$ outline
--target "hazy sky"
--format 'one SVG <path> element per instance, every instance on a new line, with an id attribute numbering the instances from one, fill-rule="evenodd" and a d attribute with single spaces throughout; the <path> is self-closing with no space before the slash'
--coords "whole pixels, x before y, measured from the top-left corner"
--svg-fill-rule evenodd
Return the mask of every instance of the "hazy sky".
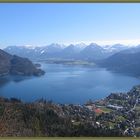
<path id="1" fill-rule="evenodd" d="M 131 43 L 140 42 L 140 4 L 79 4 L 16 4 L 0 4 L 0 48 L 5 47 L 9 45 L 44 45 L 54 43 L 70 43 L 83 42 L 87 43 L 92 42 L 96 42 L 109 43 L 113 41 L 127 42 Z"/>

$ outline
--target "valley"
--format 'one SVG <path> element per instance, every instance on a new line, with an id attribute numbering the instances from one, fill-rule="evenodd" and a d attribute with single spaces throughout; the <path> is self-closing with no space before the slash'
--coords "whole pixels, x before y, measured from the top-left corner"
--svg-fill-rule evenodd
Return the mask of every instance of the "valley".
<path id="1" fill-rule="evenodd" d="M 14 54 L 31 59 L 33 61 L 38 61 L 48 63 L 61 64 L 76 65 L 95 66 L 106 68 L 111 71 L 130 75 L 138 77 L 140 76 L 140 69 L 139 65 L 140 61 L 140 47 L 139 45 L 135 46 L 128 46 L 120 44 L 108 45 L 101 46 L 95 43 L 92 43 L 88 45 L 84 44 L 80 43 L 82 44 L 72 44 L 68 45 L 52 44 L 45 46 L 31 46 L 30 48 L 25 46 L 9 46 L 4 49 L 4 51 L 5 51 L 14 55 Z"/>
<path id="2" fill-rule="evenodd" d="M 94 2 L 92 3 L 87 1 L 78 3 L 73 1 L 61 2 L 49 2 L 41 1 L 33 4 L 33 1 L 12 3 L 13 0 L 9 3 L 4 3 L 0 4 L 0 136 L 3 139 L 31 139 L 62 139 L 80 139 L 95 138 L 116 139 L 116 137 L 123 139 L 140 138 L 140 27 L 140 4 L 134 3 L 114 3 Z"/>
<path id="3" fill-rule="evenodd" d="M 83 48 L 72 45 L 64 48 L 61 46 L 54 44 L 48 47 L 34 48 L 18 47 L 14 50 L 15 47 L 10 47 L 6 48 L 7 52 L 0 50 L 0 57 L 2 58 L 0 62 L 1 71 L 1 75 L 5 75 L 0 78 L 0 136 L 119 136 L 140 137 L 140 125 L 139 121 L 140 113 L 140 86 L 134 86 L 139 85 L 140 81 L 139 76 L 140 76 L 139 69 L 139 56 L 140 51 L 139 46 L 130 48 L 117 44 L 113 46 L 107 46 L 103 48 L 94 43 L 93 43 Z M 110 47 L 107 50 L 106 47 Z"/>

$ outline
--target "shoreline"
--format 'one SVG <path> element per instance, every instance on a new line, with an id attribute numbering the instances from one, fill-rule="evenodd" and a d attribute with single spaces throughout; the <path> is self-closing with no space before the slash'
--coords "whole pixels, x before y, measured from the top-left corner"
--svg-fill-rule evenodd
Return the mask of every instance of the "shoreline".
<path id="1" fill-rule="evenodd" d="M 10 118 L 6 121 L 1 120 L 1 124 L 5 126 L 6 125 L 5 131 L 3 131 L 0 125 L 0 136 L 17 136 L 17 132 L 19 136 L 97 136 L 95 137 L 102 136 L 124 136 L 139 137 L 139 116 L 131 116 L 135 113 L 140 113 L 140 86 L 134 86 L 129 92 L 125 93 L 112 93 L 104 99 L 94 102 L 90 101 L 83 105 L 67 104 L 58 104 L 42 99 L 29 103 L 24 103 L 18 99 L 14 98 L 9 99 L 0 97 L 0 117 L 6 118 Z M 24 130 L 28 130 L 29 134 Z"/>

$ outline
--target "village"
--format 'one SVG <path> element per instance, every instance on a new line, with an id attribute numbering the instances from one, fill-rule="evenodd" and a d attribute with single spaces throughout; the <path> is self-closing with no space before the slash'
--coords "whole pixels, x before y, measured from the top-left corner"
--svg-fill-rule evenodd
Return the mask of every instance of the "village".
<path id="1" fill-rule="evenodd" d="M 70 116 L 72 116 L 71 120 L 73 124 L 78 124 L 79 122 L 76 117 L 78 114 L 78 118 L 80 118 L 80 121 L 87 121 L 91 123 L 95 126 L 102 127 L 102 128 L 109 127 L 109 129 L 117 129 L 121 130 L 122 134 L 125 136 L 140 136 L 140 119 L 139 121 L 140 113 L 140 86 L 135 86 L 137 87 L 133 87 L 133 88 L 130 92 L 126 93 L 112 93 L 107 97 L 101 100 L 95 101 L 89 100 L 86 104 L 82 105 L 64 105 L 63 107 L 66 112 L 65 113 Z"/>
<path id="2" fill-rule="evenodd" d="M 103 99 L 95 101 L 90 100 L 86 102 L 86 103 L 82 105 L 78 104 L 61 104 L 55 103 L 51 101 L 47 101 L 43 99 L 41 99 L 31 103 L 24 103 L 18 99 L 14 98 L 8 99 L 0 97 L 0 136 L 34 136 L 38 135 L 43 136 L 124 136 L 139 137 L 140 135 L 140 86 L 135 86 L 129 92 L 125 93 L 112 93 L 107 97 Z"/>

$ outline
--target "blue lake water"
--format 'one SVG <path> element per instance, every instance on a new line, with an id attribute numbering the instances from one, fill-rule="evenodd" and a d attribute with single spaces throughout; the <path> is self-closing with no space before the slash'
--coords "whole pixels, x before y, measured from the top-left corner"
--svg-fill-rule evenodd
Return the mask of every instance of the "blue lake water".
<path id="1" fill-rule="evenodd" d="M 98 68 L 79 66 L 72 66 L 57 64 L 43 64 L 42 67 L 46 72 L 47 73 L 43 76 L 39 77 L 31 77 L 13 76 L 1 77 L 0 80 L 0 96 L 11 98 L 9 97 L 15 97 L 27 102 L 34 101 L 38 99 L 43 98 L 49 100 L 51 100 L 58 103 L 75 103 L 82 104 L 86 102 L 86 101 L 90 99 L 95 100 L 103 98 L 109 95 L 110 93 L 115 92 L 126 92 L 130 90 L 134 85 L 136 85 L 140 84 L 140 79 L 133 77 L 115 73 L 113 73 L 102 68 Z"/>

